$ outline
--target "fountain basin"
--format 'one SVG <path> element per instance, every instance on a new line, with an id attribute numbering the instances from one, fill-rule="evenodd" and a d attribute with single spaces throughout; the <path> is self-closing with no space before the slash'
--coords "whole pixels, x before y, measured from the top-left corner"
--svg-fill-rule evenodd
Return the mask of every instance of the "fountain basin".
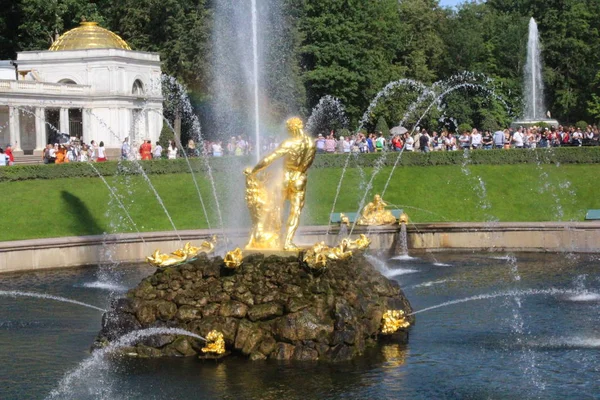
<path id="1" fill-rule="evenodd" d="M 514 129 L 518 129 L 519 127 L 528 128 L 536 126 L 540 126 L 540 124 L 544 124 L 550 127 L 556 128 L 560 125 L 558 121 L 554 119 L 525 119 L 523 120 L 518 120 L 511 122 L 510 127 Z"/>

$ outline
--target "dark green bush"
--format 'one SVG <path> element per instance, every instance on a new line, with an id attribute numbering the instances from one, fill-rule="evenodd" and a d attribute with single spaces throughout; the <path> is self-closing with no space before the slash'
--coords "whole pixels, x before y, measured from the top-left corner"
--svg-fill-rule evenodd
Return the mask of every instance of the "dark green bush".
<path id="1" fill-rule="evenodd" d="M 583 131 L 587 130 L 588 124 L 586 121 L 581 120 L 575 124 L 575 127 L 581 129 Z"/>
<path id="2" fill-rule="evenodd" d="M 188 164 L 185 159 L 169 160 L 155 160 L 135 162 L 123 162 L 112 161 L 101 163 L 73 163 L 57 165 L 20 165 L 0 168 L 0 181 L 13 181 L 39 179 L 51 179 L 85 177 L 96 177 L 98 172 L 104 176 L 112 176 L 118 174 L 140 174 L 140 167 L 146 174 L 153 175 L 183 173 L 190 173 L 190 168 L 196 173 L 207 174 L 208 166 L 203 158 L 190 158 Z M 470 151 L 467 161 L 471 164 L 501 165 L 506 164 L 537 163 L 549 164 L 600 163 L 600 146 L 595 147 L 568 147 L 541 149 L 482 150 Z M 460 165 L 465 162 L 464 152 L 460 151 L 453 152 L 405 153 L 391 152 L 387 153 L 351 154 L 352 160 L 347 164 L 351 167 L 373 167 L 379 159 L 386 166 L 393 166 L 400 156 L 397 166 L 417 166 Z M 256 163 L 253 156 L 240 157 L 228 156 L 217 158 L 208 158 L 210 168 L 214 171 L 242 174 L 243 169 Z M 346 162 L 347 155 L 339 154 L 318 154 L 313 164 L 313 168 L 343 168 Z"/>
<path id="3" fill-rule="evenodd" d="M 463 123 L 458 126 L 457 133 L 461 134 L 464 132 L 469 132 L 469 134 L 472 130 L 472 126 L 470 124 L 466 123 Z"/>

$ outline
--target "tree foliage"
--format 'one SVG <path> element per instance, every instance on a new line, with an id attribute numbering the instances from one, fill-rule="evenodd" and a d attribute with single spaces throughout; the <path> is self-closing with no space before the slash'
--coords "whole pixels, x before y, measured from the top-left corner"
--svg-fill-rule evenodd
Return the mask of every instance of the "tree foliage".
<path id="1" fill-rule="evenodd" d="M 440 7 L 438 0 L 270 0 L 270 13 L 265 19 L 265 34 L 273 38 L 268 44 L 271 56 L 266 65 L 265 91 L 276 119 L 294 113 L 305 115 L 327 94 L 343 101 L 353 128 L 374 97 L 388 82 L 404 78 L 416 79 L 428 85 L 466 70 L 485 74 L 494 80 L 494 96 L 467 90 L 450 94 L 444 100 L 442 110 L 434 108 L 419 124 L 432 128 L 452 120 L 486 128 L 505 126 L 521 109 L 523 67 L 526 55 L 528 19 L 533 16 L 538 23 L 542 46 L 546 102 L 554 117 L 565 123 L 600 120 L 600 0 L 488 0 L 484 2 L 466 1 L 454 9 Z M 211 69 L 213 8 L 217 0 L 0 0 L 0 59 L 14 58 L 18 51 L 47 49 L 58 34 L 77 26 L 82 18 L 98 21 L 101 25 L 118 33 L 136 50 L 158 52 L 163 60 L 163 70 L 179 79 L 193 93 L 197 106 L 211 99 Z M 419 96 L 413 91 L 404 89 L 390 94 L 373 108 L 365 127 L 372 130 L 381 117 L 393 126 L 403 119 L 410 106 Z M 406 124 L 416 123 L 423 109 L 419 106 L 407 119 Z"/>

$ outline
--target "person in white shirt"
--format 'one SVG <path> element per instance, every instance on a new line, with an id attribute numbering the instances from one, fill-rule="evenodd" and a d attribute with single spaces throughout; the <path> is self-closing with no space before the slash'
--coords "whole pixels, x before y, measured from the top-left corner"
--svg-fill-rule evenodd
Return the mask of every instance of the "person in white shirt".
<path id="1" fill-rule="evenodd" d="M 156 146 L 153 151 L 153 158 L 155 159 L 159 159 L 161 158 L 163 149 L 157 140 L 156 145 Z"/>
<path id="2" fill-rule="evenodd" d="M 514 146 L 514 148 L 523 148 L 524 143 L 523 142 L 524 139 L 521 128 L 520 130 L 519 128 L 513 135 L 512 137 L 512 141 Z"/>
<path id="3" fill-rule="evenodd" d="M 130 158 L 131 148 L 129 143 L 129 139 L 127 136 L 123 141 L 121 148 L 121 159 L 123 160 L 127 160 Z"/>
<path id="4" fill-rule="evenodd" d="M 482 136 L 481 134 L 477 129 L 473 129 L 472 133 L 471 134 L 471 145 L 473 149 L 477 149 L 481 148 L 482 144 Z"/>
<path id="5" fill-rule="evenodd" d="M 215 142 L 212 144 L 212 148 L 213 156 L 217 157 L 221 157 L 223 154 L 223 150 L 221 144 L 221 142 Z"/>
<path id="6" fill-rule="evenodd" d="M 170 141 L 167 151 L 168 160 L 169 159 L 176 159 L 177 155 L 177 147 L 175 141 Z"/>
<path id="7" fill-rule="evenodd" d="M 414 144 L 415 142 L 411 135 L 408 133 L 406 133 L 405 141 L 404 146 L 404 150 L 407 151 L 411 152 L 414 151 Z"/>
<path id="8" fill-rule="evenodd" d="M 4 149 L 0 148 L 0 166 L 8 166 L 9 164 L 9 156 L 8 156 L 5 154 Z"/>

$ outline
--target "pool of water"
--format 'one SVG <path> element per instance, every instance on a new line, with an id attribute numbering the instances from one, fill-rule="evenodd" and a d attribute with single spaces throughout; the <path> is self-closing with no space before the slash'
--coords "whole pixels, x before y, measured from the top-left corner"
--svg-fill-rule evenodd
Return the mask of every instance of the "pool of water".
<path id="1" fill-rule="evenodd" d="M 384 274 L 399 281 L 416 311 L 448 302 L 480 295 L 495 294 L 499 297 L 462 302 L 419 313 L 407 346 L 392 344 L 380 345 L 353 362 L 337 364 L 253 361 L 232 357 L 219 363 L 199 361 L 193 358 L 148 360 L 112 356 L 85 364 L 88 368 L 69 375 L 90 358 L 89 348 L 100 327 L 102 312 L 73 304 L 35 298 L 0 297 L 0 398 L 5 399 L 42 399 L 55 390 L 54 398 L 91 399 L 301 399 L 314 398 L 325 399 L 408 398 L 415 399 L 598 398 L 600 391 L 600 278 L 599 257 L 594 255 L 449 253 L 390 260 L 373 259 Z M 119 296 L 154 270 L 145 266 L 118 266 L 0 275 L 0 291 L 18 290 L 66 297 L 103 308 L 109 307 L 111 299 Z M 550 294 L 532 295 L 533 291 L 552 289 L 560 290 Z"/>

